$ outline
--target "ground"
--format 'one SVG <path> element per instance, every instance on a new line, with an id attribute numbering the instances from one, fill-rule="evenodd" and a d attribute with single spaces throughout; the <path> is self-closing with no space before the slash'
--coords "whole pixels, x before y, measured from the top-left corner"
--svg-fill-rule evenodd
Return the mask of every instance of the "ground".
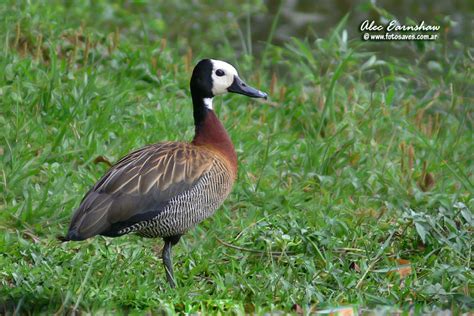
<path id="1" fill-rule="evenodd" d="M 169 312 L 308 312 L 347 305 L 360 309 L 388 306 L 393 309 L 468 311 L 474 309 L 472 260 L 473 230 L 473 101 L 472 48 L 445 38 L 434 42 L 404 43 L 411 60 L 378 54 L 370 44 L 346 37 L 344 18 L 326 37 L 315 39 L 293 39 L 282 46 L 271 45 L 271 34 L 260 52 L 249 50 L 248 32 L 238 32 L 240 18 L 263 6 L 238 7 L 222 0 L 231 14 L 212 15 L 197 26 L 186 22 L 211 7 L 170 7 L 148 3 L 119 6 L 102 1 L 72 7 L 62 2 L 38 1 L 28 4 L 8 0 L 1 8 L 0 85 L 0 211 L 0 311 L 32 312 L 164 311 Z M 89 188 L 109 167 L 104 161 L 113 162 L 134 149 L 162 140 L 191 140 L 193 133 L 192 111 L 188 83 L 193 65 L 202 57 L 219 58 L 233 63 L 247 83 L 269 93 L 269 101 L 252 100 L 238 95 L 217 97 L 213 107 L 228 130 L 239 157 L 239 175 L 232 194 L 215 215 L 187 234 L 173 250 L 178 288 L 169 289 L 159 255 L 163 241 L 129 236 L 114 239 L 99 237 L 82 242 L 60 243 L 55 236 L 65 234 L 73 211 Z M 180 12 L 182 32 L 178 35 L 172 21 L 157 17 L 155 12 Z"/>

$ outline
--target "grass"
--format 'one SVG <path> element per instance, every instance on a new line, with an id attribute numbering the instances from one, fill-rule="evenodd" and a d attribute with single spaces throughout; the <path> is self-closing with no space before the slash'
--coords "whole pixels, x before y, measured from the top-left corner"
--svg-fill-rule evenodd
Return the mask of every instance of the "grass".
<path id="1" fill-rule="evenodd" d="M 226 1 L 221 2 L 233 15 L 209 12 L 209 4 L 175 7 L 149 3 L 112 5 L 104 1 L 70 7 L 65 4 L 39 1 L 28 4 L 12 1 L 1 6 L 0 89 L 0 232 L 0 310 L 25 313 L 109 312 L 113 311 L 183 313 L 262 313 L 266 311 L 307 312 L 337 306 L 357 305 L 360 310 L 379 306 L 418 312 L 445 308 L 457 313 L 474 309 L 472 264 L 474 188 L 472 150 L 473 139 L 473 103 L 472 48 L 444 39 L 439 42 L 403 43 L 415 58 L 407 60 L 381 56 L 369 45 L 344 36 L 344 19 L 327 38 L 312 40 L 293 39 L 282 48 L 265 43 L 264 60 L 248 54 L 235 57 L 236 48 L 251 52 L 249 14 L 262 9 L 262 4 L 242 9 Z M 216 111 L 230 133 L 239 156 L 239 177 L 232 194 L 218 212 L 186 235 L 175 249 L 175 271 L 179 286 L 174 291 L 167 286 L 158 255 L 163 242 L 131 236 L 113 239 L 98 237 L 79 243 L 60 244 L 54 237 L 65 232 L 72 213 L 86 191 L 108 169 L 106 164 L 93 162 L 100 156 L 114 162 L 135 148 L 161 140 L 191 140 L 193 129 L 188 83 L 193 64 L 206 55 L 234 62 L 245 80 L 272 95 L 268 104 L 236 96 L 224 96 L 215 101 Z M 189 21 L 205 12 L 208 18 L 196 29 Z M 188 37 L 178 36 L 173 21 L 177 18 Z M 236 22 L 242 20 L 248 29 L 238 32 Z M 232 35 L 223 39 L 221 29 Z"/>

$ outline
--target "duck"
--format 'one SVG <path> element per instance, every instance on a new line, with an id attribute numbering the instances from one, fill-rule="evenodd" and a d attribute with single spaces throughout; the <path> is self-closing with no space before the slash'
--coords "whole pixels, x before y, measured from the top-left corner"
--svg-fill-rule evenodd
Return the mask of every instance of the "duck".
<path id="1" fill-rule="evenodd" d="M 221 206 L 230 193 L 237 177 L 237 156 L 232 142 L 224 126 L 218 118 L 213 107 L 214 97 L 228 93 L 235 93 L 254 98 L 267 98 L 267 94 L 246 84 L 239 76 L 237 70 L 229 63 L 214 59 L 203 59 L 196 64 L 191 75 L 190 86 L 193 109 L 195 135 L 191 142 L 160 142 L 143 147 L 128 154 L 112 166 L 85 195 L 73 215 L 66 235 L 59 238 L 64 242 L 71 241 L 81 241 L 99 235 L 109 237 L 118 237 L 133 233 L 145 238 L 163 238 L 162 260 L 168 284 L 173 289 L 176 285 L 172 261 L 172 247 L 176 245 L 185 233 L 210 216 Z"/>

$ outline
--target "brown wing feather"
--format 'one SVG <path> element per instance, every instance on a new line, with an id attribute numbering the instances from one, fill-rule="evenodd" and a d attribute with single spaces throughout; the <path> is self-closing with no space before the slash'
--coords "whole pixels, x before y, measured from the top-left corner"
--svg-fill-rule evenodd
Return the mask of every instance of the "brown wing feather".
<path id="1" fill-rule="evenodd" d="M 83 199 L 79 207 L 74 213 L 67 238 L 72 239 L 85 239 L 98 234 L 113 235 L 117 233 L 114 229 L 130 225 L 157 215 L 170 199 L 191 188 L 204 173 L 210 170 L 213 164 L 213 156 L 208 151 L 190 144 L 175 142 L 166 142 L 148 146 L 133 152 L 119 160 L 94 186 Z"/>

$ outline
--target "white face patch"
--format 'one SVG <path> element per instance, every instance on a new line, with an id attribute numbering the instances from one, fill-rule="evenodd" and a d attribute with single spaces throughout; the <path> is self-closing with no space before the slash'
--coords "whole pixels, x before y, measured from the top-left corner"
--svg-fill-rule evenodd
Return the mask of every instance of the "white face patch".
<path id="1" fill-rule="evenodd" d="M 206 107 L 207 108 L 210 110 L 213 110 L 213 105 L 212 103 L 213 99 L 211 98 L 204 98 L 203 100 Z"/>
<path id="2" fill-rule="evenodd" d="M 218 95 L 223 94 L 228 92 L 227 89 L 233 84 L 234 76 L 238 76 L 237 70 L 231 65 L 225 62 L 219 60 L 215 60 L 211 59 L 212 65 L 213 65 L 212 76 L 213 83 L 212 92 L 214 95 Z"/>

